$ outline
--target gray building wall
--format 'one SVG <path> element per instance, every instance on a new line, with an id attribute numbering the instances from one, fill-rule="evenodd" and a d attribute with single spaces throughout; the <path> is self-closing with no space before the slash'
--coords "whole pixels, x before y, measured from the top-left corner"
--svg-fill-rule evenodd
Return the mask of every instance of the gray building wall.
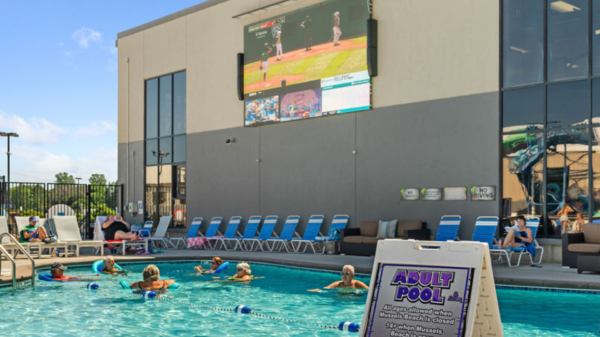
<path id="1" fill-rule="evenodd" d="M 279 232 L 287 215 L 300 215 L 302 220 L 297 230 L 302 233 L 311 214 L 323 214 L 326 218 L 325 232 L 334 214 L 347 214 L 351 216 L 350 227 L 357 227 L 360 220 L 419 219 L 426 221 L 435 236 L 441 215 L 458 214 L 464 218 L 459 234 L 464 240 L 471 237 L 476 217 L 483 215 L 498 215 L 500 200 L 492 202 L 454 201 L 401 201 L 400 191 L 401 187 L 453 187 L 479 185 L 494 185 L 500 190 L 499 175 L 499 96 L 496 92 L 381 108 L 363 112 L 252 128 L 238 128 L 189 134 L 187 138 L 187 203 L 188 225 L 194 217 L 201 216 L 206 220 L 201 231 L 206 231 L 210 217 L 221 216 L 227 221 L 230 216 L 239 215 L 246 221 L 250 215 L 279 215 Z M 134 201 L 143 200 L 143 171 L 142 142 L 131 143 L 130 153 L 136 151 Z M 119 182 L 126 183 L 126 145 L 119 144 Z M 228 146 L 225 141 L 233 138 L 236 142 Z"/>
<path id="2" fill-rule="evenodd" d="M 144 181 L 145 177 L 144 162 L 144 141 L 138 141 L 129 143 L 129 168 L 128 166 L 128 153 L 127 144 L 122 143 L 118 144 L 118 180 L 119 184 L 123 184 L 123 199 L 125 204 L 132 202 L 136 203 L 140 200 L 145 201 L 145 191 Z M 145 221 L 143 215 L 131 215 L 128 211 L 124 210 L 124 204 L 119 206 L 122 211 L 125 220 L 130 223 L 140 223 Z M 127 174 L 129 169 L 129 175 Z"/>

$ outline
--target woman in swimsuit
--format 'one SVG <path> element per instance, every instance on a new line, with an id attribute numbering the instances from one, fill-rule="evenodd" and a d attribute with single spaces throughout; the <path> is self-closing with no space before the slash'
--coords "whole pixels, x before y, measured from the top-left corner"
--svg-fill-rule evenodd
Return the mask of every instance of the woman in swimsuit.
<path id="1" fill-rule="evenodd" d="M 357 280 L 353 280 L 355 273 L 355 268 L 351 265 L 344 265 L 342 273 L 342 280 L 333 283 L 324 288 L 325 289 L 341 288 L 362 289 L 368 289 L 368 286 L 362 282 Z M 320 291 L 320 289 L 312 289 L 308 291 L 316 292 Z"/>
<path id="2" fill-rule="evenodd" d="M 214 273 L 214 271 L 222 265 L 223 261 L 222 259 L 218 257 L 214 257 L 211 262 L 211 269 L 207 270 L 203 270 L 201 266 L 197 266 L 193 269 L 195 270 L 199 273 L 204 274 L 210 274 Z"/>
<path id="3" fill-rule="evenodd" d="M 250 267 L 248 263 L 242 262 L 237 265 L 237 273 L 231 279 L 231 280 L 236 281 L 251 281 L 254 277 L 250 275 L 252 274 Z"/>
<path id="4" fill-rule="evenodd" d="M 516 220 L 518 226 L 518 230 L 511 230 L 507 235 L 504 241 L 500 240 L 498 242 L 498 248 L 502 249 L 505 248 L 517 248 L 526 247 L 532 244 L 533 240 L 533 235 L 531 229 L 527 228 L 525 218 L 522 216 L 518 216 Z"/>
<path id="5" fill-rule="evenodd" d="M 151 264 L 146 267 L 143 272 L 143 277 L 144 281 L 138 281 L 131 284 L 130 288 L 134 290 L 151 291 L 156 293 L 161 294 L 166 292 L 168 287 L 176 281 L 172 279 L 164 280 L 159 280 L 160 274 L 159 270 L 157 266 Z"/>
<path id="6" fill-rule="evenodd" d="M 102 225 L 102 229 L 104 232 L 105 240 L 139 240 L 138 234 L 130 231 L 130 225 L 126 222 L 122 220 L 122 217 L 118 216 L 114 216 L 110 215 L 107 219 Z"/>

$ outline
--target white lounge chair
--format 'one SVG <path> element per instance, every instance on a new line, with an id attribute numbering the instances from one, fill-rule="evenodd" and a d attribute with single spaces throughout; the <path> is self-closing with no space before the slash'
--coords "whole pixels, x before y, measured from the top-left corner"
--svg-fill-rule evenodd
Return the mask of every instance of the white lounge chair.
<path id="1" fill-rule="evenodd" d="M 78 258 L 80 247 L 100 247 L 101 256 L 103 252 L 104 241 L 95 241 L 83 240 L 81 237 L 76 216 L 55 216 L 52 220 L 59 242 L 66 243 L 67 245 L 67 250 L 66 255 L 68 256 L 71 252 L 67 251 L 69 247 L 74 246 L 76 250 L 72 251 Z"/>
<path id="2" fill-rule="evenodd" d="M 173 248 L 175 247 L 168 237 L 166 237 L 168 227 L 172 219 L 172 216 L 161 216 L 158 226 L 154 234 L 144 239 L 152 242 L 157 241 L 162 242 L 166 249 L 167 248 Z M 146 225 L 143 230 L 147 230 Z"/>
<path id="3" fill-rule="evenodd" d="M 64 248 L 65 252 L 67 247 L 65 243 L 53 243 L 31 242 L 21 243 L 19 244 L 31 254 L 32 248 L 37 249 L 38 253 L 37 255 L 40 259 L 44 249 L 50 249 L 50 253 L 52 253 L 53 249 L 60 248 Z M 10 251 L 17 251 L 18 249 L 16 244 L 12 243 L 10 239 L 6 237 L 3 237 L 1 242 L 4 248 Z M 0 234 L 9 232 L 7 222 L 5 217 L 0 216 Z M 19 234 L 16 237 L 17 241 L 19 238 Z"/>

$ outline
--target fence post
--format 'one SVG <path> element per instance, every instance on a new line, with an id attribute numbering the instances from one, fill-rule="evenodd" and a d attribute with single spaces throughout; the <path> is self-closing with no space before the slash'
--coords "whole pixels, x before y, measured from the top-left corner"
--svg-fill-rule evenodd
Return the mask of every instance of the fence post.
<path id="1" fill-rule="evenodd" d="M 92 185 L 88 184 L 89 185 L 86 185 L 87 208 L 86 214 L 87 230 L 87 238 L 89 239 L 93 239 L 93 232 L 91 229 L 91 193 Z"/>

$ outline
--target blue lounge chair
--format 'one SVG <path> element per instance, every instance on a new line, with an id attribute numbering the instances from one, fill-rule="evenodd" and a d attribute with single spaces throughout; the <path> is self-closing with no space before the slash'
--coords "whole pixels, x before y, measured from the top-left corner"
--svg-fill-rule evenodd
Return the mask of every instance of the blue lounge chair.
<path id="1" fill-rule="evenodd" d="M 304 253 L 309 246 L 310 246 L 314 254 L 316 254 L 315 245 L 320 246 L 321 253 L 324 253 L 325 246 L 320 241 L 316 241 L 317 235 L 321 235 L 320 230 L 324 219 L 324 215 L 312 215 L 305 230 L 304 234 L 302 238 L 293 239 L 289 242 L 293 252 L 299 253 L 303 243 L 305 248 L 301 251 Z"/>
<path id="2" fill-rule="evenodd" d="M 441 218 L 435 241 L 458 241 L 458 234 L 461 218 L 459 215 L 445 215 Z"/>
<path id="3" fill-rule="evenodd" d="M 250 238 L 242 238 L 242 249 L 248 251 L 252 251 L 260 249 L 264 252 L 263 246 L 266 240 L 274 238 L 273 237 L 274 234 L 276 239 L 278 236 L 274 233 L 274 229 L 277 223 L 278 216 L 274 215 L 270 215 L 265 218 L 258 237 Z"/>
<path id="4" fill-rule="evenodd" d="M 200 247 L 201 248 L 210 249 L 208 248 L 213 249 L 215 245 L 211 245 L 211 241 L 215 240 L 222 235 L 219 231 L 219 228 L 222 222 L 222 217 L 213 217 L 205 234 L 200 236 L 205 238 Z"/>
<path id="5" fill-rule="evenodd" d="M 255 237 L 262 218 L 261 216 L 252 216 L 248 221 L 247 225 L 242 236 L 241 237 L 227 238 L 222 239 L 225 244 L 226 249 L 229 250 L 229 247 L 232 247 L 232 250 L 237 250 L 238 247 L 243 250 L 242 243 L 243 239 L 250 239 Z"/>
<path id="6" fill-rule="evenodd" d="M 334 215 L 329 231 L 327 236 L 317 236 L 315 241 L 322 242 L 334 241 L 339 240 L 339 234 L 341 230 L 346 228 L 349 220 L 349 215 Z"/>
<path id="7" fill-rule="evenodd" d="M 279 238 L 266 239 L 265 244 L 267 248 L 271 252 L 276 249 L 280 251 L 285 247 L 286 251 L 290 252 L 288 244 L 294 238 L 300 238 L 300 235 L 295 231 L 301 217 L 296 215 L 292 215 L 287 218 Z"/>
<path id="8" fill-rule="evenodd" d="M 196 217 L 198 218 L 194 218 L 191 224 L 187 234 L 186 237 L 183 237 L 171 238 L 172 243 L 175 242 L 174 246 L 176 249 L 181 241 L 183 248 L 186 248 L 187 243 L 187 239 L 196 237 L 200 227 L 202 225 L 203 219 L 202 217 Z"/>
<path id="9" fill-rule="evenodd" d="M 472 238 L 472 241 L 475 241 L 487 243 L 490 248 L 493 248 L 495 240 L 495 234 L 498 226 L 499 218 L 497 217 L 482 216 L 477 218 Z"/>
<path id="10" fill-rule="evenodd" d="M 242 220 L 241 216 L 233 216 L 230 220 L 225 232 L 224 237 L 220 238 L 217 238 L 215 244 L 214 249 L 218 249 L 219 247 L 219 243 L 221 244 L 221 248 L 225 248 L 226 250 L 228 249 L 226 245 L 226 239 L 233 239 L 241 235 L 238 230 L 240 224 Z"/>
<path id="11" fill-rule="evenodd" d="M 139 237 L 142 238 L 146 238 L 150 236 L 153 228 L 153 221 L 146 221 L 143 226 L 141 230 L 139 232 Z"/>
<path id="12" fill-rule="evenodd" d="M 501 249 L 496 246 L 492 249 L 490 249 L 490 253 L 499 255 L 498 261 L 503 262 L 503 257 L 506 257 L 509 267 L 516 267 L 520 266 L 521 259 L 524 255 L 528 255 L 532 264 L 534 264 L 534 261 L 537 254 L 537 250 L 541 251 L 539 259 L 537 263 L 541 263 L 543 257 L 544 249 L 539 244 L 536 239 L 539 227 L 540 219 L 536 217 L 530 217 L 526 219 L 526 227 L 532 231 L 533 239 L 532 244 L 528 248 L 522 247 L 517 247 L 503 248 Z M 511 260 L 514 254 L 518 254 L 518 260 L 516 265 L 512 265 Z"/>

